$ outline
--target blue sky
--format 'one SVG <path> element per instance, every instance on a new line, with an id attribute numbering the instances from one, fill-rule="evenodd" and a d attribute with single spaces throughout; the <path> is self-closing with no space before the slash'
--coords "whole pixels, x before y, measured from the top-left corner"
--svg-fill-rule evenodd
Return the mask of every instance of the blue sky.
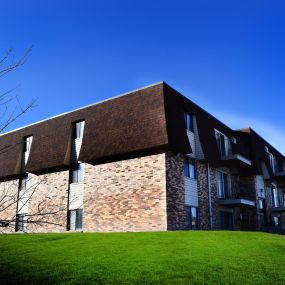
<path id="1" fill-rule="evenodd" d="M 15 128 L 125 92 L 159 81 L 163 80 L 233 128 L 250 127 L 255 129 L 285 154 L 285 117 L 284 113 L 285 93 L 285 2 L 281 0 L 273 0 L 205 1 L 201 0 L 175 1 L 123 1 L 52 0 L 40 1 L 10 1 L 1 1 L 0 17 L 1 37 L 0 52 L 4 53 L 6 49 L 13 47 L 17 56 L 21 55 L 28 46 L 34 45 L 32 53 L 24 67 L 0 81 L 0 92 L 20 84 L 17 92 L 23 104 L 33 98 L 38 98 L 36 107 L 10 127 Z"/>

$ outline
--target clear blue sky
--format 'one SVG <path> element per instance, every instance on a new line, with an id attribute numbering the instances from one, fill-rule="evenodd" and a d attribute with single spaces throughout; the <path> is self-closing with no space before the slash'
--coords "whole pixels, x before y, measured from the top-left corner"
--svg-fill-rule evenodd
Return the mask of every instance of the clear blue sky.
<path id="1" fill-rule="evenodd" d="M 22 102 L 38 97 L 37 106 L 14 124 L 11 128 L 15 128 L 134 89 L 163 80 L 226 123 L 234 128 L 251 126 L 285 154 L 285 117 L 284 113 L 285 89 L 285 0 L 238 0 L 155 1 L 117 1 L 57 0 L 36 1 L 36 0 L 1 1 L 0 17 L 1 37 L 0 51 L 4 52 L 9 47 L 14 47 L 18 56 L 31 44 L 35 47 L 25 66 L 0 82 L 0 92 L 21 83 L 21 87 L 17 90 Z"/>

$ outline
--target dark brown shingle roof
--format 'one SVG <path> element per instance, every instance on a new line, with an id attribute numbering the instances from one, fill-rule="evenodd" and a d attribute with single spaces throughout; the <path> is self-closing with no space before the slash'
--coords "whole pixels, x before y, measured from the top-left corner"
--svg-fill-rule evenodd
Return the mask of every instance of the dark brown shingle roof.
<path id="1" fill-rule="evenodd" d="M 23 136 L 33 135 L 33 141 L 26 171 L 34 173 L 54 168 L 66 167 L 71 132 L 72 122 L 84 119 L 86 122 L 81 152 L 79 157 L 79 161 L 96 163 L 105 159 L 124 157 L 129 155 L 146 151 L 170 150 L 184 154 L 192 152 L 185 129 L 184 111 L 195 114 L 202 148 L 206 159 L 213 165 L 218 165 L 221 161 L 215 137 L 215 128 L 229 137 L 238 136 L 238 144 L 234 146 L 235 151 L 254 161 L 251 171 L 255 173 L 260 171 L 258 154 L 252 151 L 254 144 L 246 132 L 234 131 L 165 83 L 162 82 L 142 89 L 92 105 L 22 128 L 0 136 L 0 178 L 10 177 L 19 174 L 19 161 L 21 154 Z M 281 154 L 276 157 L 281 161 L 285 159 Z"/>

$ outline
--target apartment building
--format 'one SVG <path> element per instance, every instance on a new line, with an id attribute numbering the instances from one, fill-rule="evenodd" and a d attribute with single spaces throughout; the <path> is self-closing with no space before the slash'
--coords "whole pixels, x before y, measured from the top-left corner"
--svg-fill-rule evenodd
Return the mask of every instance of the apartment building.
<path id="1" fill-rule="evenodd" d="M 87 231 L 102 232 L 129 231 L 151 231 L 211 229 L 238 230 L 285 229 L 285 157 L 255 132 L 251 129 L 233 130 L 165 83 L 162 82 L 146 87 L 15 130 L 0 136 L 0 196 L 4 202 L 0 203 L 0 217 L 2 232 L 11 231 L 13 217 L 17 218 L 12 230 L 20 232 L 44 232 Z M 7 207 L 10 197 L 17 197 L 11 205 Z"/>

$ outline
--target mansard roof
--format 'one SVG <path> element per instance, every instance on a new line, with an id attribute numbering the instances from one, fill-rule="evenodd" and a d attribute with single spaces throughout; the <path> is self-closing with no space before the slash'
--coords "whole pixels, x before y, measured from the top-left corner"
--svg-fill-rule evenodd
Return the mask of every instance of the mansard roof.
<path id="1" fill-rule="evenodd" d="M 219 165 L 221 160 L 215 136 L 215 129 L 219 130 L 229 137 L 235 136 L 239 138 L 237 144 L 233 145 L 234 151 L 253 161 L 261 149 L 254 151 L 255 137 L 250 137 L 249 133 L 233 130 L 165 83 L 162 82 L 140 89 L 85 107 L 15 130 L 0 136 L 0 178 L 11 177 L 19 174 L 19 164 L 21 160 L 23 138 L 30 135 L 34 136 L 26 171 L 34 173 L 64 167 L 68 167 L 71 136 L 73 122 L 85 119 L 85 130 L 79 160 L 83 162 L 97 163 L 152 152 L 171 150 L 178 153 L 187 154 L 192 152 L 185 128 L 184 115 L 186 111 L 195 115 L 202 149 L 205 159 L 213 165 Z M 257 162 L 253 165 L 252 172 L 259 172 L 259 167 Z M 276 157 L 281 161 L 285 158 L 279 153 Z"/>

